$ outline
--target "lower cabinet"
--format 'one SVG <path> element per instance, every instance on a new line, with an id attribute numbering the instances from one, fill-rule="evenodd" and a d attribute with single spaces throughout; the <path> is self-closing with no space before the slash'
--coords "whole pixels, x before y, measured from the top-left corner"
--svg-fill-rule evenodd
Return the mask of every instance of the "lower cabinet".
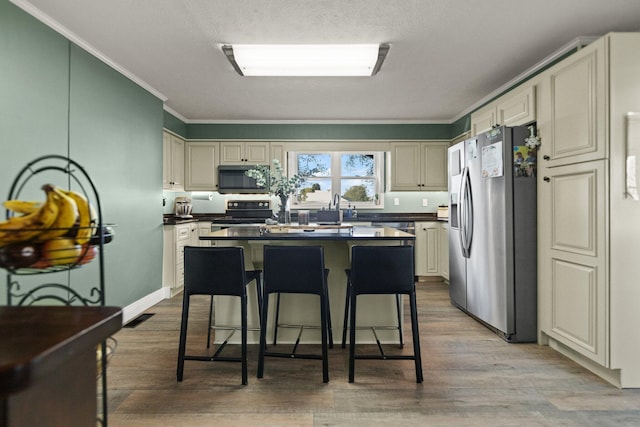
<path id="1" fill-rule="evenodd" d="M 600 160 L 544 169 L 544 181 L 539 187 L 539 199 L 543 206 L 552 208 L 542 210 L 540 239 L 541 247 L 540 267 L 541 295 L 543 303 L 541 329 L 545 334 L 584 356 L 607 367 L 609 354 L 609 334 L 608 285 L 606 277 L 606 236 L 605 219 L 607 215 L 606 196 L 606 183 L 607 169 L 605 160 Z"/>
<path id="2" fill-rule="evenodd" d="M 448 235 L 449 231 L 449 226 L 448 222 L 440 222 L 439 245 L 439 264 L 440 274 L 444 279 L 449 280 L 449 239 Z"/>
<path id="3" fill-rule="evenodd" d="M 415 243 L 415 265 L 416 275 L 421 276 L 440 276 L 439 255 L 439 243 L 440 223 L 432 221 L 430 222 L 416 222 L 415 225 L 416 238 Z"/>
<path id="4" fill-rule="evenodd" d="M 211 232 L 211 221 L 202 221 L 197 223 L 197 236 L 192 244 L 192 245 L 197 246 L 215 246 L 215 241 L 201 240 L 199 238 L 200 236 L 207 235 Z"/>
<path id="5" fill-rule="evenodd" d="M 184 247 L 190 245 L 194 245 L 193 240 L 197 241 L 198 233 L 197 222 L 179 224 L 171 226 L 164 226 L 163 233 L 163 287 L 168 288 L 170 298 L 182 291 L 184 286 Z"/>

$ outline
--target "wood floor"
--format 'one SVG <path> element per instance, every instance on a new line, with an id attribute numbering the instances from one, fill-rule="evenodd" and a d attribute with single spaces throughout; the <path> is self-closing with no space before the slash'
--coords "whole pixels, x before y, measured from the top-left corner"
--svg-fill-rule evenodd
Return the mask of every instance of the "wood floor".
<path id="1" fill-rule="evenodd" d="M 108 368 L 109 426 L 396 426 L 640 426 L 640 390 L 619 390 L 549 348 L 531 344 L 507 344 L 490 331 L 450 305 L 446 285 L 440 282 L 422 282 L 417 285 L 424 383 L 416 384 L 413 361 L 356 361 L 356 383 L 348 384 L 348 350 L 336 345 L 330 352 L 330 382 L 323 385 L 320 360 L 266 359 L 264 379 L 256 379 L 257 346 L 250 346 L 249 385 L 241 386 L 240 364 L 186 361 L 183 383 L 176 382 L 176 366 L 182 295 L 162 302 L 148 311 L 154 315 L 134 328 L 124 328 L 116 336 L 118 346 Z M 193 301 L 188 350 L 205 352 L 207 312 L 207 299 Z M 394 346 L 388 346 L 389 351 L 410 351 L 411 333 L 405 332 L 405 350 L 394 350 Z M 338 340 L 341 331 L 333 327 Z"/>

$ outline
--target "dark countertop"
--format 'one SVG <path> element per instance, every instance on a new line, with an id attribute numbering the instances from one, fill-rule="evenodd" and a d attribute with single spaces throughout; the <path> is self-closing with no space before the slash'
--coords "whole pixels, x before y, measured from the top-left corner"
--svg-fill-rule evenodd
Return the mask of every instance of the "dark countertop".
<path id="1" fill-rule="evenodd" d="M 436 213 L 373 213 L 359 212 L 358 217 L 346 220 L 344 222 L 352 221 L 355 222 L 359 221 L 366 222 L 387 222 L 416 221 L 444 221 L 438 218 Z M 171 214 L 163 215 L 163 225 L 172 225 L 195 222 L 202 221 L 221 221 L 225 219 L 225 214 L 205 213 L 195 213 L 191 219 L 185 219 L 177 218 Z M 292 218 L 294 222 L 297 220 L 297 214 L 295 210 L 292 210 Z M 315 220 L 315 214 L 313 211 L 310 216 L 311 221 Z"/>
<path id="2" fill-rule="evenodd" d="M 201 235 L 199 240 L 304 240 L 308 241 L 321 240 L 392 240 L 415 241 L 415 235 L 392 228 L 388 227 L 379 228 L 365 227 L 359 227 L 345 228 L 344 222 L 341 229 L 326 229 L 328 228 L 314 229 L 310 228 L 311 231 L 304 231 L 304 229 L 296 228 L 289 229 L 284 232 L 274 232 L 277 230 L 282 230 L 278 227 L 273 227 L 271 232 L 267 232 L 266 227 L 252 227 L 230 228 L 212 232 L 208 235 Z"/>

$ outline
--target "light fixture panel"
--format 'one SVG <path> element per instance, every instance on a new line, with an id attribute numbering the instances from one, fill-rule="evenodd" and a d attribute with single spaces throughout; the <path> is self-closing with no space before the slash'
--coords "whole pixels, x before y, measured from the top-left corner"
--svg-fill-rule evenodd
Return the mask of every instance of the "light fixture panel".
<path id="1" fill-rule="evenodd" d="M 332 45 L 254 45 L 240 44 L 238 45 L 224 45 L 222 49 L 238 73 L 245 76 L 370 76 L 376 73 L 379 69 L 388 49 L 388 45 L 368 44 Z"/>

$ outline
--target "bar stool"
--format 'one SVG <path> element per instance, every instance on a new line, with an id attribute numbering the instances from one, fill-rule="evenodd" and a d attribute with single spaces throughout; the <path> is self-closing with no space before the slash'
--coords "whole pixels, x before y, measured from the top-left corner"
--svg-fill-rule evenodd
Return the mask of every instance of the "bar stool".
<path id="1" fill-rule="evenodd" d="M 261 276 L 262 270 L 245 270 L 247 285 L 255 280 L 256 286 L 256 291 L 258 315 L 258 320 L 260 323 L 261 317 L 262 303 L 262 295 Z M 215 329 L 237 329 L 235 328 L 222 327 L 213 325 L 214 301 L 214 295 L 211 295 L 209 311 L 209 328 L 207 336 L 207 348 L 210 348 L 211 336 L 211 331 Z M 247 328 L 247 331 L 254 331 L 259 330 L 259 326 L 258 328 Z"/>
<path id="2" fill-rule="evenodd" d="M 350 303 L 351 308 L 350 321 L 349 383 L 354 382 L 355 359 L 404 360 L 414 360 L 417 384 L 423 381 L 418 325 L 415 285 L 414 262 L 414 246 L 406 246 L 352 246 L 351 288 Z M 380 355 L 356 355 L 355 351 L 356 319 L 356 306 L 357 296 L 364 294 L 408 294 L 410 301 L 410 310 L 413 344 L 413 355 L 386 355 L 378 341 Z"/>
<path id="3" fill-rule="evenodd" d="M 341 347 L 345 349 L 349 317 L 351 293 L 351 269 L 349 268 L 344 270 L 347 277 L 346 290 L 345 305 L 343 322 L 343 326 Z M 404 342 L 402 330 L 402 321 L 401 306 L 402 300 L 400 294 L 396 294 L 396 304 L 397 326 L 388 326 L 366 327 L 360 329 L 366 329 L 371 328 L 375 333 L 375 329 L 397 329 L 399 337 L 399 345 L 401 349 L 404 345 Z M 376 340 L 378 341 L 376 336 Z"/>
<path id="4" fill-rule="evenodd" d="M 322 246 L 279 246 L 265 245 L 264 250 L 263 264 L 264 274 L 264 289 L 257 378 L 263 378 L 265 357 L 297 358 L 304 359 L 322 359 L 323 382 L 327 383 L 329 379 L 328 370 L 328 356 L 329 304 L 327 284 L 327 271 L 324 267 L 324 255 Z M 266 337 L 269 297 L 273 293 L 315 294 L 319 296 L 320 310 L 321 354 L 301 354 L 296 352 L 303 330 L 311 326 L 298 325 L 299 331 L 296 341 L 291 352 L 270 352 L 266 350 Z"/>
<path id="5" fill-rule="evenodd" d="M 260 289 L 259 276 L 255 271 L 245 272 L 243 247 L 184 247 L 184 281 L 183 302 L 177 370 L 177 381 L 183 381 L 184 360 L 207 361 L 241 362 L 242 366 L 242 384 L 247 385 L 247 296 L 246 287 L 248 282 L 255 279 Z M 229 357 L 221 356 L 221 352 L 225 347 L 229 338 L 239 327 L 234 327 L 229 335 L 212 356 L 185 355 L 190 297 L 193 295 L 224 295 L 240 297 L 241 304 L 241 357 Z"/>

